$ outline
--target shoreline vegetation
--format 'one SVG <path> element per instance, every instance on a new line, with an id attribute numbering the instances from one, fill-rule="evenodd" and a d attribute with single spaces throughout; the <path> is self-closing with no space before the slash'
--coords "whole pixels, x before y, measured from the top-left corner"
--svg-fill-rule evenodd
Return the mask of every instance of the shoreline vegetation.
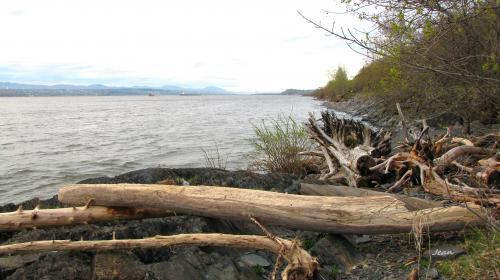
<path id="1" fill-rule="evenodd" d="M 500 87 L 500 50 L 497 39 L 500 34 L 500 23 L 499 3 L 495 1 L 468 1 L 464 2 L 450 1 L 369 1 L 347 1 L 346 12 L 357 17 L 373 26 L 369 31 L 357 30 L 346 27 L 327 27 L 302 15 L 311 24 L 329 35 L 343 40 L 355 51 L 365 55 L 369 62 L 350 80 L 344 67 L 339 67 L 331 73 L 329 83 L 315 91 L 315 97 L 335 102 L 348 100 L 354 97 L 364 100 L 377 108 L 382 115 L 397 115 L 394 104 L 399 103 L 408 116 L 413 119 L 426 119 L 442 126 L 449 126 L 458 123 L 464 127 L 464 133 L 470 133 L 470 123 L 475 121 L 485 124 L 499 123 Z"/>

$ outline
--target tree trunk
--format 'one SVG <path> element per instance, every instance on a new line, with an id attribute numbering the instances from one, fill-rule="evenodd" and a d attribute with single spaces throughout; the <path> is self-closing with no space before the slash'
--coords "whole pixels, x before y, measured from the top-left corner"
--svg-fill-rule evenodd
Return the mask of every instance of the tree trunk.
<path id="1" fill-rule="evenodd" d="M 390 196 L 356 197 L 336 197 L 304 196 L 256 190 L 203 186 L 169 186 L 125 184 L 109 185 L 87 185 L 83 184 L 62 187 L 59 192 L 59 200 L 64 203 L 80 205 L 90 199 L 94 199 L 97 205 L 113 206 L 155 208 L 169 210 L 176 213 L 234 220 L 246 220 L 252 216 L 257 218 L 265 224 L 305 230 L 346 234 L 377 234 L 410 232 L 415 218 L 426 217 L 426 226 L 432 231 L 460 230 L 467 226 L 482 224 L 482 220 L 467 209 L 458 206 L 428 209 L 415 212 L 408 211 L 402 202 Z M 477 213 L 482 213 L 481 208 L 472 205 Z"/>
<path id="2" fill-rule="evenodd" d="M 304 195 L 334 196 L 355 196 L 359 197 L 382 196 L 390 196 L 395 198 L 399 200 L 404 203 L 406 208 L 411 211 L 434 208 L 443 205 L 437 201 L 432 201 L 403 195 L 393 194 L 366 189 L 360 188 L 354 188 L 346 186 L 334 185 L 319 185 L 313 184 L 301 183 L 299 192 Z"/>
<path id="3" fill-rule="evenodd" d="M 142 209 L 123 207 L 84 206 L 84 207 L 61 208 L 55 209 L 43 209 L 26 210 L 18 209 L 17 211 L 5 213 L 0 213 L 0 231 L 15 231 L 32 228 L 42 228 L 58 226 L 83 224 L 120 219 L 138 219 L 158 217 L 169 216 L 175 214 L 171 211 L 158 209 Z"/>
<path id="4" fill-rule="evenodd" d="M 281 256 L 287 260 L 288 264 L 282 274 L 282 279 L 308 279 L 312 278 L 314 271 L 318 269 L 319 265 L 315 258 L 311 257 L 308 252 L 302 249 L 297 242 L 275 237 L 260 236 L 254 235 L 236 235 L 213 233 L 201 234 L 182 234 L 170 236 L 156 236 L 151 238 L 119 240 L 79 241 L 61 240 L 39 241 L 4 245 L 0 246 L 0 255 L 4 254 L 61 251 L 94 251 L 141 248 L 155 248 L 179 245 L 218 246 L 244 248 L 250 248 L 268 251 Z"/>

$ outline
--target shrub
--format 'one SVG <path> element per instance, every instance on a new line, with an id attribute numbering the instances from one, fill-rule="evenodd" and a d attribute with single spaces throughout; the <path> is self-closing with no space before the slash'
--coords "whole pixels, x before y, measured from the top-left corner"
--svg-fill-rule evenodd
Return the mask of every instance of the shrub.
<path id="1" fill-rule="evenodd" d="M 304 175 L 311 163 L 311 158 L 298 155 L 299 152 L 309 150 L 312 145 L 311 141 L 303 126 L 295 121 L 291 116 L 279 115 L 278 117 L 267 122 L 263 120 L 260 125 L 254 125 L 255 137 L 249 140 L 254 149 L 250 155 L 251 163 L 250 167 L 254 169 L 273 172 L 289 173 L 297 175 Z"/>

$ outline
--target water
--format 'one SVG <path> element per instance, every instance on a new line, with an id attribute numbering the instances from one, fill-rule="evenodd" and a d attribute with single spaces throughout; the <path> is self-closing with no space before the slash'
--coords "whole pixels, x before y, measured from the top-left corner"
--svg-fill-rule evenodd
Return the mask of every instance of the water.
<path id="1" fill-rule="evenodd" d="M 217 144 L 222 155 L 227 156 L 227 168 L 232 169 L 246 168 L 248 163 L 244 156 L 252 149 L 247 140 L 253 136 L 252 123 L 258 123 L 263 119 L 274 118 L 281 113 L 292 114 L 297 120 L 304 120 L 309 112 L 321 110 L 321 102 L 301 96 L 136 96 L 97 97 L 36 97 L 0 98 L 0 205 L 10 202 L 18 202 L 35 197 L 45 198 L 56 194 L 59 187 L 67 183 L 73 183 L 83 179 L 101 176 L 112 176 L 141 168 L 156 167 L 204 167 L 202 147 L 211 151 Z"/>

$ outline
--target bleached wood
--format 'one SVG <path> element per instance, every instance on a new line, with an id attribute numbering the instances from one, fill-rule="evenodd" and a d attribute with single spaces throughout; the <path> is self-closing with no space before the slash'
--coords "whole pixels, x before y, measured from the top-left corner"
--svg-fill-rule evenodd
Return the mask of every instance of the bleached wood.
<path id="1" fill-rule="evenodd" d="M 389 196 L 359 197 L 337 197 L 305 196 L 256 190 L 206 186 L 169 186 L 125 184 L 107 185 L 87 185 L 83 184 L 63 186 L 59 192 L 59 200 L 64 203 L 80 205 L 91 198 L 99 205 L 166 209 L 176 213 L 234 220 L 247 220 L 249 216 L 255 217 L 267 225 L 281 226 L 296 229 L 347 234 L 373 234 L 410 232 L 415 218 L 425 216 L 427 221 L 425 227 L 433 231 L 459 230 L 469 226 L 481 224 L 483 220 L 463 207 L 455 206 L 444 208 L 427 209 L 415 212 L 407 210 L 403 202 Z M 480 213 L 480 207 L 470 206 Z"/>
<path id="2" fill-rule="evenodd" d="M 329 196 L 356 196 L 360 197 L 379 196 L 390 196 L 402 201 L 407 209 L 412 211 L 417 210 L 428 209 L 442 206 L 440 202 L 436 201 L 427 200 L 415 197 L 411 197 L 406 195 L 397 194 L 393 194 L 361 188 L 355 188 L 346 186 L 336 185 L 319 185 L 315 184 L 301 183 L 299 193 L 304 195 Z"/>
<path id="3" fill-rule="evenodd" d="M 149 238 L 139 239 L 108 240 L 88 241 L 53 240 L 47 241 L 37 241 L 4 245 L 0 246 L 0 255 L 56 251 L 97 251 L 123 249 L 144 248 L 155 248 L 182 245 L 211 246 L 216 246 L 259 249 L 268 251 L 281 256 L 287 260 L 288 264 L 282 274 L 282 279 L 311 279 L 314 272 L 319 266 L 317 260 L 299 246 L 297 242 L 275 237 L 271 238 L 266 236 L 248 235 L 237 235 L 214 233 L 199 233 L 197 234 L 182 234 L 170 236 L 157 236 Z"/>
<path id="4" fill-rule="evenodd" d="M 171 211 L 158 209 L 143 209 L 123 207 L 84 206 L 82 207 L 61 208 L 51 209 L 43 209 L 25 210 L 19 209 L 13 212 L 0 213 L 0 231 L 14 231 L 33 228 L 42 228 L 58 226 L 72 225 L 92 223 L 104 221 L 123 219 L 137 219 L 169 216 L 175 214 Z"/>
<path id="5" fill-rule="evenodd" d="M 479 147 L 471 146 L 460 146 L 452 149 L 448 151 L 443 155 L 435 160 L 435 165 L 434 170 L 438 170 L 450 164 L 457 159 L 462 156 L 472 155 L 479 156 L 492 156 L 496 154 L 496 150 L 487 149 Z"/>

